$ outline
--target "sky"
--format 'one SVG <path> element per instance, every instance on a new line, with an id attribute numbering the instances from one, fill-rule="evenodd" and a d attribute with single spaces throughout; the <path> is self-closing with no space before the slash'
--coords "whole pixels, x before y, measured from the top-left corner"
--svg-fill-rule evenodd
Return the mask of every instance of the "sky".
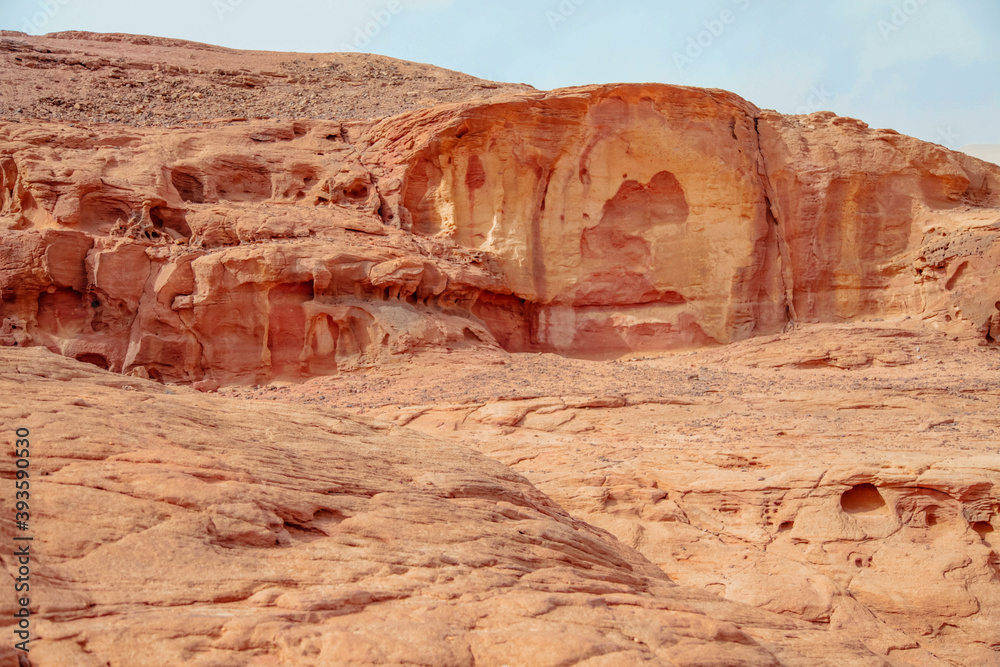
<path id="1" fill-rule="evenodd" d="M 505 0 L 195 0 L 143 3 L 132 0 L 0 0 L 0 28 L 39 34 L 68 30 L 135 33 L 193 40 L 236 48 L 320 53 L 355 50 L 437 65 L 492 80 L 527 83 L 541 89 L 605 82 L 657 82 L 719 88 L 735 92 L 761 107 L 792 114 L 828 110 L 954 148 L 975 144 L 1000 144 L 1000 0 L 830 0 L 825 2 L 786 0 Z"/>

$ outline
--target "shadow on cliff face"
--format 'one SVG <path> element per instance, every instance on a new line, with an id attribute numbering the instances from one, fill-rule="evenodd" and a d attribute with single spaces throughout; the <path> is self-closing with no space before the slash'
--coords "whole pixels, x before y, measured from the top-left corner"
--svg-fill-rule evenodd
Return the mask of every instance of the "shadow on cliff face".
<path id="1" fill-rule="evenodd" d="M 626 178 L 612 197 L 604 203 L 598 224 L 583 228 L 579 236 L 579 263 L 573 280 L 548 302 L 484 292 L 478 299 L 472 313 L 484 321 L 501 346 L 510 352 L 551 352 L 593 359 L 609 359 L 631 351 L 664 350 L 719 343 L 703 330 L 695 313 L 685 310 L 688 299 L 676 289 L 658 289 L 658 273 L 663 265 L 678 261 L 680 249 L 663 240 L 687 235 L 690 207 L 682 185 L 674 173 L 664 170 L 655 173 L 646 184 Z M 422 159 L 414 164 L 404 200 L 412 206 L 408 211 L 417 234 L 442 234 L 440 213 L 432 209 L 433 192 L 446 178 L 435 161 Z M 464 179 L 471 197 L 487 183 L 480 156 L 474 155 L 468 161 Z M 542 257 L 539 238 L 530 243 L 532 258 Z"/>
<path id="2" fill-rule="evenodd" d="M 681 185 L 672 172 L 660 171 L 645 186 L 634 180 L 626 180 L 612 199 L 605 204 L 603 214 L 598 224 L 583 231 L 580 242 L 580 252 L 582 259 L 581 278 L 573 288 L 575 295 L 568 296 L 573 306 L 624 306 L 658 302 L 685 303 L 684 297 L 673 291 L 662 293 L 656 289 L 656 261 L 670 261 L 669 257 L 655 257 L 651 241 L 645 236 L 660 225 L 676 225 L 678 234 L 685 233 L 690 208 Z"/>
<path id="3" fill-rule="evenodd" d="M 8 262 L 0 267 L 5 344 L 41 345 L 69 356 L 99 355 L 110 370 L 145 373 L 180 382 L 250 383 L 360 368 L 428 350 L 487 348 L 604 358 L 635 352 L 709 346 L 781 331 L 792 321 L 836 321 L 912 314 L 978 330 L 986 344 L 1000 337 L 995 270 L 999 235 L 983 223 L 1000 191 L 998 170 L 906 137 L 822 114 L 796 120 L 759 110 L 732 94 L 666 86 L 627 85 L 586 88 L 429 110 L 365 125 L 319 121 L 227 123 L 198 129 L 129 131 L 108 138 L 84 128 L 0 123 L 4 154 L 0 158 L 0 245 Z M 53 177 L 56 161 L 74 177 Z M 829 145 L 857 147 L 831 156 Z"/>

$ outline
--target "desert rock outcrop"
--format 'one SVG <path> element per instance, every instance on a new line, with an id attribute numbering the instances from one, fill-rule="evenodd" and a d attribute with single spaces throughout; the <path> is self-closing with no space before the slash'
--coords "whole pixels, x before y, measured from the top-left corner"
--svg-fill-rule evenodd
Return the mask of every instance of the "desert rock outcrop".
<path id="1" fill-rule="evenodd" d="M 37 560 L 32 665 L 438 664 L 443 665 L 994 665 L 1000 652 L 1000 462 L 996 446 L 1000 326 L 1000 166 L 830 113 L 783 117 L 727 92 L 656 84 L 601 85 L 543 92 L 375 56 L 247 53 L 157 38 L 69 33 L 39 38 L 3 31 L 0 53 L 0 392 L 3 423 L 32 430 Z M 17 664 L 10 647 L 0 644 L 0 659 Z"/>
<path id="2" fill-rule="evenodd" d="M 996 336 L 1000 290 L 992 271 L 1000 254 L 997 244 L 1000 168 L 970 157 L 830 114 L 790 118 L 762 111 L 731 93 L 657 85 L 619 85 L 498 96 L 489 101 L 434 106 L 375 121 L 338 122 L 317 120 L 221 122 L 168 130 L 8 122 L 0 126 L 0 212 L 8 258 L 2 272 L 4 342 L 38 345 L 112 369 L 208 387 L 310 376 L 371 365 L 427 348 L 499 347 L 509 351 L 548 351 L 587 357 L 711 345 L 779 332 L 794 323 L 911 315 L 978 329 L 986 343 Z"/>
<path id="3" fill-rule="evenodd" d="M 332 403 L 480 451 L 516 469 L 573 515 L 605 529 L 646 556 L 679 583 L 697 586 L 731 599 L 854 636 L 893 665 L 994 665 L 1000 648 L 1000 543 L 995 537 L 1000 521 L 1000 459 L 996 447 L 999 362 L 994 351 L 905 320 L 897 322 L 804 326 L 789 333 L 756 338 L 711 350 L 599 363 L 547 355 L 443 355 L 431 362 L 257 391 L 233 388 L 233 396 L 309 405 Z M 828 664 L 850 664 L 851 657 L 835 657 Z"/>
<path id="4" fill-rule="evenodd" d="M 995 245 L 1000 170 L 988 163 L 826 112 L 795 118 L 762 111 L 731 93 L 657 85 L 574 88 L 483 105 L 430 108 L 382 121 L 371 130 L 369 154 L 398 153 L 388 172 L 400 186 L 381 190 L 398 209 L 403 227 L 418 233 L 443 237 L 496 255 L 515 299 L 500 310 L 491 294 L 475 310 L 497 333 L 512 330 L 505 312 L 515 308 L 522 317 L 517 333 L 502 338 L 506 348 L 583 355 L 691 347 L 779 332 L 792 322 L 833 322 L 891 315 L 965 318 L 979 328 L 993 316 L 1000 289 L 990 276 L 1000 252 Z M 976 286 L 964 295 L 967 280 Z"/>
<path id="5" fill-rule="evenodd" d="M 28 655 L 36 665 L 339 665 L 420 664 L 449 665 L 558 664 L 743 665 L 814 664 L 833 650 L 857 664 L 883 664 L 876 654 L 848 633 L 831 633 L 801 621 L 724 600 L 697 588 L 676 586 L 659 568 L 606 532 L 573 518 L 516 472 L 476 452 L 382 422 L 372 422 L 332 410 L 244 402 L 117 375 L 40 350 L 0 350 L 0 389 L 19 400 L 0 407 L 4 421 L 30 430 L 36 561 L 33 570 L 36 639 Z M 12 598 L 5 595 L 1 628 L 12 623 Z M 8 544 L 15 526 L 6 516 L 0 526 Z M 17 664 L 6 641 L 0 649 L 5 664 Z"/>

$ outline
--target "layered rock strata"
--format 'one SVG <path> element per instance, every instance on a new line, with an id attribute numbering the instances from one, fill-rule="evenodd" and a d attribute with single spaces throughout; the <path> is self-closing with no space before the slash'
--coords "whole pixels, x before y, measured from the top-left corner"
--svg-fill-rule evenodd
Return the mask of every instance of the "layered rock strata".
<path id="1" fill-rule="evenodd" d="M 909 315 L 978 331 L 987 344 L 1000 335 L 1000 289 L 992 270 L 1000 256 L 1000 167 L 829 113 L 790 118 L 759 110 L 730 93 L 656 85 L 622 85 L 500 97 L 487 103 L 440 105 L 376 122 L 262 121 L 162 130 L 5 123 L 0 128 L 0 221 L 3 225 L 3 339 L 7 344 L 38 345 L 112 369 L 207 387 L 305 377 L 375 364 L 422 349 L 498 348 L 594 357 L 719 344 L 784 330 L 790 324 Z"/>

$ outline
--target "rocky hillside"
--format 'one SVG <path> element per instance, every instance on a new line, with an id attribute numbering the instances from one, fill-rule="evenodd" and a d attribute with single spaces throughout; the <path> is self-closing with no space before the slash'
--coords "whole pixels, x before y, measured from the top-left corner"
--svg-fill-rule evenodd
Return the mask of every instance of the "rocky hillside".
<path id="1" fill-rule="evenodd" d="M 1000 665 L 998 393 L 1000 318 L 1000 166 L 831 113 L 783 117 L 727 92 L 656 84 L 601 85 L 544 92 L 376 56 L 245 52 L 152 37 L 67 33 L 38 37 L 3 31 L 0 42 L 0 374 L 4 422 L 33 432 L 33 489 L 39 584 L 31 665 L 433 664 L 438 665 Z"/>
<path id="2" fill-rule="evenodd" d="M 35 449 L 31 463 L 38 559 L 33 571 L 38 639 L 30 648 L 32 666 L 136 665 L 543 665 L 576 664 L 735 665 L 818 664 L 831 649 L 862 664 L 878 664 L 877 656 L 856 637 L 720 598 L 700 588 L 676 586 L 662 570 L 606 532 L 574 518 L 515 471 L 474 451 L 383 422 L 355 418 L 328 408 L 258 405 L 115 375 L 41 351 L 0 351 L 0 387 L 19 401 L 0 407 L 4 421 L 30 430 Z M 3 625 L 13 618 L 14 598 L 4 596 Z M 18 664 L 7 641 L 0 648 L 6 664 Z M 10 520 L 4 518 L 4 536 L 10 541 Z M 13 589 L 13 578 L 4 572 L 4 586 Z"/>
<path id="3" fill-rule="evenodd" d="M 103 34 L 75 31 L 36 37 L 13 31 L 0 31 L 0 67 L 5 91 L 0 103 L 0 116 L 16 119 L 37 119 L 136 126 L 170 126 L 224 118 L 343 118 L 360 119 L 382 117 L 438 103 L 488 98 L 502 92 L 531 90 L 530 86 L 495 83 L 437 67 L 368 54 L 310 54 L 242 51 L 173 39 L 122 34 Z"/>
<path id="4" fill-rule="evenodd" d="M 427 349 L 501 348 L 508 351 L 548 351 L 589 358 L 728 343 L 806 322 L 836 322 L 909 315 L 995 340 L 1000 292 L 992 271 L 1000 255 L 1000 167 L 830 113 L 791 118 L 763 111 L 729 93 L 658 85 L 619 85 L 501 96 L 489 101 L 439 105 L 378 120 L 227 120 L 174 128 L 138 128 L 31 120 L 0 122 L 0 243 L 9 262 L 0 269 L 4 323 L 0 334 L 8 344 L 39 345 L 113 370 L 206 387 L 304 377 L 374 365 Z"/>

